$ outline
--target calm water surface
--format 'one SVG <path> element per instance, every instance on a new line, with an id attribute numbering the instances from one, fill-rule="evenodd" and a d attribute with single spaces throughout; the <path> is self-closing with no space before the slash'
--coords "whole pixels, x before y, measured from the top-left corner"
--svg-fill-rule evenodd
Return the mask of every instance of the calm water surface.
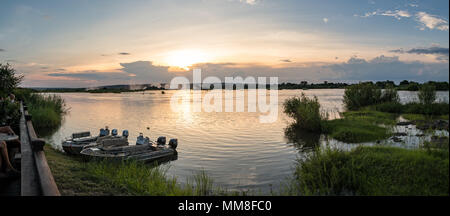
<path id="1" fill-rule="evenodd" d="M 313 144 L 328 145 L 346 149 L 353 148 L 356 144 L 348 144 L 326 139 L 326 137 L 312 134 L 285 133 L 285 129 L 289 127 L 291 120 L 282 113 L 282 103 L 286 99 L 304 92 L 308 96 L 317 95 L 323 110 L 329 112 L 331 118 L 339 117 L 338 112 L 343 110 L 342 99 L 344 89 L 325 89 L 323 90 L 279 90 L 278 95 L 278 120 L 273 123 L 259 123 L 259 117 L 262 113 L 236 112 L 223 112 L 217 113 L 195 112 L 188 106 L 182 107 L 181 112 L 172 112 L 170 104 L 170 97 L 176 91 L 166 91 L 166 95 L 158 91 L 112 94 L 67 93 L 59 94 L 65 99 L 70 110 L 58 131 L 49 138 L 55 148 L 61 149 L 61 141 L 75 132 L 88 130 L 97 135 L 99 129 L 107 125 L 111 128 L 116 128 L 120 131 L 127 128 L 130 133 L 129 140 L 133 145 L 140 131 L 154 140 L 159 136 L 165 136 L 169 139 L 178 137 L 178 159 L 162 166 L 169 166 L 168 174 L 177 177 L 179 181 L 183 182 L 197 171 L 204 170 L 213 178 L 214 182 L 229 189 L 244 190 L 252 190 L 266 192 L 271 188 L 275 189 L 279 187 L 281 182 L 291 175 L 297 158 L 303 158 Z M 399 92 L 402 102 L 417 100 L 417 95 L 413 92 Z M 448 101 L 449 96 L 448 92 L 438 92 L 439 100 Z"/>

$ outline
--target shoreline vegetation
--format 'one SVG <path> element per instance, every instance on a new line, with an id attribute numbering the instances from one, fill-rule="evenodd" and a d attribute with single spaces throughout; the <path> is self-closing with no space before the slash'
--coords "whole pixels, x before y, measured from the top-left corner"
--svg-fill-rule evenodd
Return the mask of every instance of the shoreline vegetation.
<path id="1" fill-rule="evenodd" d="M 411 149 L 383 146 L 359 146 L 352 150 L 346 151 L 335 149 L 323 149 L 317 148 L 311 156 L 304 160 L 298 161 L 289 194 L 302 195 L 449 195 L 449 137 L 438 137 L 437 141 L 425 142 L 417 149 Z M 391 128 L 397 124 L 399 115 L 410 121 L 423 131 L 448 130 L 448 116 L 449 110 L 448 103 L 436 102 L 436 87 L 431 84 L 425 84 L 420 87 L 418 95 L 420 102 L 413 102 L 405 104 L 400 104 L 396 88 L 387 85 L 383 90 L 372 83 L 361 83 L 346 88 L 344 96 L 344 103 L 346 110 L 339 119 L 328 120 L 327 116 L 320 112 L 320 105 L 316 97 L 311 99 L 303 95 L 287 99 L 284 103 L 284 112 L 294 120 L 293 126 L 288 127 L 320 134 L 325 134 L 337 140 L 348 143 L 379 142 L 388 138 L 393 134 Z M 440 123 L 436 126 L 436 120 Z"/>
<path id="2" fill-rule="evenodd" d="M 117 85 L 103 86 L 91 88 L 27 88 L 37 92 L 60 93 L 111 93 L 134 92 L 138 92 L 150 90 L 170 90 L 163 87 L 165 86 L 158 87 L 151 84 L 138 84 L 134 85 Z M 448 82 L 440 82 L 430 81 L 422 84 L 417 82 L 404 80 L 397 85 L 392 81 L 389 81 L 367 82 L 377 87 L 382 89 L 390 87 L 396 90 L 409 91 L 418 91 L 424 85 L 433 85 L 437 91 L 448 91 L 450 86 Z M 340 83 L 336 83 L 324 81 L 323 83 L 309 83 L 305 81 L 298 83 L 282 83 L 277 86 L 279 90 L 288 89 L 301 89 L 305 90 L 312 89 L 342 89 L 353 86 L 357 86 L 359 84 Z M 222 83 L 222 89 L 225 89 L 225 83 Z M 248 89 L 248 85 L 244 84 L 244 89 Z M 193 84 L 191 84 L 189 88 L 193 89 Z M 236 89 L 236 85 L 234 85 L 232 89 Z M 265 87 L 270 88 L 270 84 Z"/>

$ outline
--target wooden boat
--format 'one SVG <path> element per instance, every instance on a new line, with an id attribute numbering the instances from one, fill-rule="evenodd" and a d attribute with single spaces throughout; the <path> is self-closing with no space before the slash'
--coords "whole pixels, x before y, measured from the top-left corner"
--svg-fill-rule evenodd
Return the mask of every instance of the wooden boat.
<path id="1" fill-rule="evenodd" d="M 91 136 L 91 132 L 81 132 L 79 133 L 73 133 L 72 136 L 66 139 L 62 142 L 62 147 L 64 151 L 68 154 L 79 154 L 83 147 L 89 144 L 97 142 L 98 136 Z"/>
<path id="2" fill-rule="evenodd" d="M 72 136 L 66 139 L 62 142 L 62 147 L 63 149 L 67 154 L 78 155 L 80 154 L 81 150 L 87 146 L 98 145 L 102 140 L 111 139 L 119 139 L 119 140 L 123 139 L 127 140 L 126 136 L 117 136 L 116 134 L 118 133 L 113 133 L 114 135 L 109 135 L 101 134 L 101 132 L 99 136 L 92 136 L 90 132 L 86 131 L 88 132 L 73 133 Z M 124 134 L 128 134 L 127 130 Z"/>
<path id="3" fill-rule="evenodd" d="M 177 155 L 176 146 L 177 148 L 177 139 L 172 139 L 168 146 L 160 143 L 156 145 L 152 142 L 148 144 L 140 145 L 134 145 L 132 146 L 123 144 L 121 145 L 115 144 L 111 144 L 111 140 L 106 140 L 99 145 L 87 147 L 83 149 L 80 153 L 84 158 L 89 159 L 102 159 L 125 160 L 135 160 L 147 162 L 164 159 L 176 157 Z"/>
<path id="4" fill-rule="evenodd" d="M 166 158 L 174 156 L 177 154 L 176 150 L 170 147 L 154 146 L 150 144 L 144 145 L 139 145 L 119 147 L 108 148 L 102 147 L 97 147 L 85 148 L 79 153 L 84 157 L 88 159 L 106 159 L 123 160 L 127 160 L 132 159 L 147 162 Z"/>

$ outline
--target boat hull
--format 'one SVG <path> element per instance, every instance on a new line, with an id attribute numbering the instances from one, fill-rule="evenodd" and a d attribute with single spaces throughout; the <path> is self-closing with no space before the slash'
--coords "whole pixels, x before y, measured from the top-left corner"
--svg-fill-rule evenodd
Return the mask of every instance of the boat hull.
<path id="1" fill-rule="evenodd" d="M 84 149 L 79 153 L 87 160 L 97 159 L 102 160 L 134 160 L 146 162 L 158 161 L 177 160 L 177 151 L 171 148 L 164 148 L 156 147 L 149 145 L 144 146 L 130 146 L 112 149 L 92 148 L 88 148 Z"/>

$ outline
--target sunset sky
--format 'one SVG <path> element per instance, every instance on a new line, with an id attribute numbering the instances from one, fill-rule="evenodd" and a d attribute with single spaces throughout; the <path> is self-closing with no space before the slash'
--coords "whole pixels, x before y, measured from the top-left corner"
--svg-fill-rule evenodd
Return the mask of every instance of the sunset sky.
<path id="1" fill-rule="evenodd" d="M 22 85 L 28 87 L 90 87 L 102 85 L 168 82 L 172 77 L 182 75 L 189 76 L 191 68 L 201 68 L 204 76 L 278 76 L 280 81 L 298 82 L 304 80 L 312 82 L 333 81 L 391 80 L 398 81 L 406 79 L 419 81 L 438 80 L 449 81 L 449 0 L 422 1 L 416 0 L 357 0 L 353 1 L 313 0 L 282 1 L 278 0 L 212 0 L 124 1 L 115 0 L 93 1 L 82 0 L 64 1 L 18 1 L 2 0 L 0 7 L 0 63 L 8 62 L 20 73 L 25 74 L 26 78 Z"/>

